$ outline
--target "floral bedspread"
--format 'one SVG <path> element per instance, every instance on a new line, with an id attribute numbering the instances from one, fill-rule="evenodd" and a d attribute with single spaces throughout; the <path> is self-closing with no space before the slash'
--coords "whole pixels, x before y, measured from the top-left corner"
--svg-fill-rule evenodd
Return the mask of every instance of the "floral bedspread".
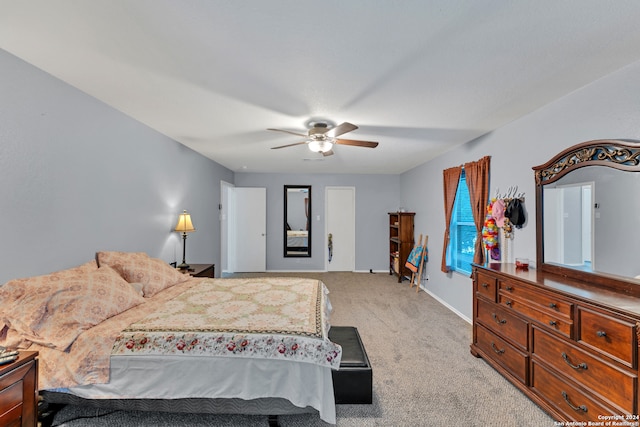
<path id="1" fill-rule="evenodd" d="M 67 350 L 63 351 L 36 344 L 31 344 L 28 350 L 39 351 L 39 376 L 38 381 L 40 389 L 46 389 L 65 388 L 89 384 L 108 383 L 109 377 L 110 359 L 114 342 L 117 336 L 129 325 L 157 310 L 168 301 L 205 279 L 199 278 L 194 278 L 184 282 L 168 288 L 151 298 L 145 298 L 145 302 L 122 313 L 112 317 L 81 333 Z"/>
<path id="2" fill-rule="evenodd" d="M 117 336 L 112 353 L 116 355 L 129 354 L 137 355 L 152 354 L 237 357 L 244 357 L 293 360 L 338 368 L 341 356 L 341 348 L 327 339 L 329 306 L 326 296 L 328 292 L 324 284 L 319 280 L 296 278 L 245 278 L 241 279 L 206 279 L 166 302 L 160 309 L 131 325 Z"/>
<path id="3" fill-rule="evenodd" d="M 181 295 L 196 301 L 215 299 L 215 293 L 209 296 L 190 291 L 202 286 L 210 291 L 212 285 L 221 280 L 228 285 L 245 283 L 247 291 L 261 286 L 248 284 L 264 278 L 241 282 L 246 279 L 214 279 L 194 278 L 163 290 L 139 305 L 109 319 L 81 333 L 65 352 L 33 343 L 28 349 L 40 352 L 39 389 L 66 388 L 89 384 L 107 383 L 109 379 L 110 357 L 114 354 L 143 354 L 143 347 L 149 350 L 152 345 L 146 346 L 145 336 L 147 340 L 171 336 L 159 326 L 164 315 L 157 314 L 168 308 L 182 306 L 184 310 L 183 320 L 194 317 L 195 311 L 202 309 L 202 305 L 189 303 L 186 308 Z M 263 336 L 270 355 L 282 359 L 292 358 L 297 359 L 309 350 L 312 340 L 326 356 L 331 356 L 334 360 L 321 362 L 338 367 L 341 355 L 339 346 L 331 348 L 332 344 L 324 342 L 328 328 L 328 316 L 318 317 L 319 313 L 328 313 L 330 308 L 328 299 L 324 293 L 325 287 L 321 282 L 312 280 L 310 287 L 313 291 L 295 298 L 297 303 L 287 308 L 282 304 L 276 304 L 278 293 L 266 294 L 275 299 L 272 305 L 262 303 L 260 310 L 250 310 L 244 303 L 245 311 L 252 313 L 254 318 L 259 318 L 259 314 L 273 318 L 271 310 L 293 314 L 288 317 L 290 325 L 285 328 L 287 316 L 280 318 L 280 329 L 299 329 L 290 336 L 277 334 L 266 330 L 274 341 L 270 342 Z M 251 347 L 255 353 L 267 353 L 267 349 L 255 351 L 260 340 L 254 340 L 254 334 L 230 330 L 216 334 L 212 329 L 204 341 L 210 343 L 213 337 L 222 337 L 227 351 L 226 355 L 247 356 Z M 174 334 L 174 354 L 194 354 L 206 348 L 198 343 L 201 338 L 190 335 L 195 331 L 185 331 Z M 142 324 L 142 319 L 154 319 L 155 330 L 133 332 L 130 328 Z M 220 309 L 223 317 L 237 310 L 242 304 L 234 305 L 230 301 Z M 314 307 L 315 317 L 303 316 L 302 311 L 296 317 L 295 312 L 304 308 Z M 272 280 L 294 283 L 296 279 L 285 278 Z M 289 291 L 305 287 L 292 284 Z M 288 298 L 282 294 L 280 302 Z M 235 345 L 235 353 L 229 349 Z M 155 351 L 167 351 L 156 347 Z M 128 353 L 123 353 L 122 345 Z M 305 360 L 315 360 L 314 356 Z M 244 328 L 249 331 L 249 324 Z"/>

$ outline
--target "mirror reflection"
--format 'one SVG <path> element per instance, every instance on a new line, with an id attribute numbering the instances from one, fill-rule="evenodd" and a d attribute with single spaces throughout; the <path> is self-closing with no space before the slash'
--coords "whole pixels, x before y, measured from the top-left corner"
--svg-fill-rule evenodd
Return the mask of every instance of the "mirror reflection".
<path id="1" fill-rule="evenodd" d="M 284 185 L 284 257 L 311 257 L 311 186 L 295 185 Z"/>
<path id="2" fill-rule="evenodd" d="M 640 264 L 637 257 L 640 252 L 640 228 L 636 226 L 640 221 L 640 198 L 636 196 L 640 188 L 640 174 L 601 166 L 589 166 L 574 170 L 555 182 L 545 185 L 543 189 L 543 224 L 544 262 L 586 271 L 613 274 L 630 278 L 637 278 L 640 274 Z"/>

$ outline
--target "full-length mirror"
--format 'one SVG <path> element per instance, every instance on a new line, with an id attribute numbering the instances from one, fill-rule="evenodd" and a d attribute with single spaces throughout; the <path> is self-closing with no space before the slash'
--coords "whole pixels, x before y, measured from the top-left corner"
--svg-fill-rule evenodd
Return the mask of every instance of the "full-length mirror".
<path id="1" fill-rule="evenodd" d="M 542 270 L 555 272 L 575 278 L 588 278 L 592 281 L 606 285 L 621 286 L 640 285 L 640 264 L 638 257 L 640 250 L 640 197 L 640 151 L 640 143 L 620 140 L 595 140 L 576 145 L 562 152 L 543 165 L 534 167 L 536 174 L 538 262 Z"/>
<path id="2" fill-rule="evenodd" d="M 284 257 L 311 257 L 311 186 L 297 185 L 284 185 Z"/>

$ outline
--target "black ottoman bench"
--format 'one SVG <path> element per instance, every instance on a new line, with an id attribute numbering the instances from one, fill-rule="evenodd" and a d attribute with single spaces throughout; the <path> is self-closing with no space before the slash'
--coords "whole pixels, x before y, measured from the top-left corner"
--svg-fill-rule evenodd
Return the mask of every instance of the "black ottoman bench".
<path id="1" fill-rule="evenodd" d="M 329 340 L 342 346 L 342 356 L 339 370 L 332 371 L 335 401 L 336 404 L 372 404 L 372 369 L 364 347 L 356 327 L 332 326 L 329 331 Z"/>

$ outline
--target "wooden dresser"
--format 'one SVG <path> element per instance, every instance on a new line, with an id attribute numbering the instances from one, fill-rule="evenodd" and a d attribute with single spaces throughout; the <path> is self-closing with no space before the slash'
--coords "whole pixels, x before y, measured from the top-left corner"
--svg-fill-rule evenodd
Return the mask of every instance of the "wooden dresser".
<path id="1" fill-rule="evenodd" d="M 23 351 L 17 360 L 11 363 L 0 366 L 0 426 L 21 427 L 32 427 L 36 426 L 37 418 L 37 377 L 38 367 L 37 352 L 27 351 Z"/>
<path id="2" fill-rule="evenodd" d="M 481 357 L 557 420 L 564 422 L 586 422 L 627 421 L 638 426 L 639 398 L 638 334 L 640 327 L 640 299 L 621 292 L 592 285 L 587 282 L 533 269 L 521 270 L 510 264 L 490 264 L 486 266 L 474 266 L 473 331 L 472 355 Z"/>

